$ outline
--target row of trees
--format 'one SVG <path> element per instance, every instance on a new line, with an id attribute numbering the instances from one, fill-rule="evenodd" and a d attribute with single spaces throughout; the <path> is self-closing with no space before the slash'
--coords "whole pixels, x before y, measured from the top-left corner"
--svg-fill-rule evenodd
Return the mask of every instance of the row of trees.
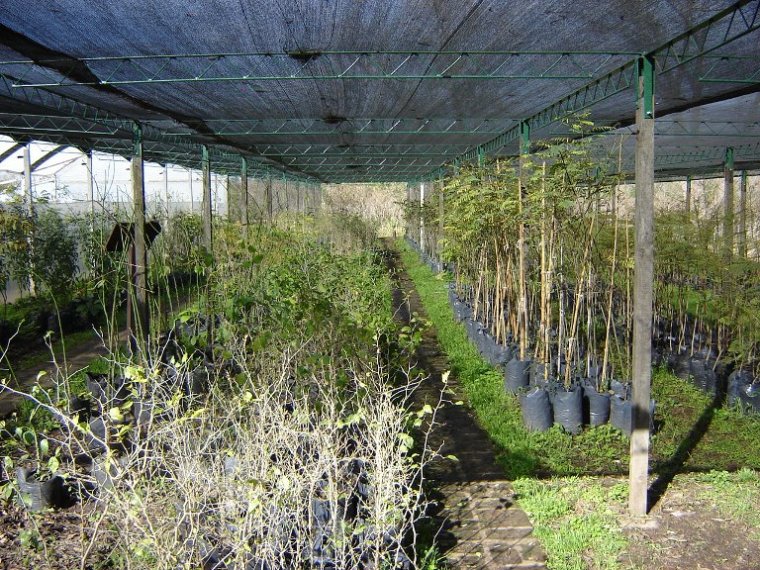
<path id="1" fill-rule="evenodd" d="M 455 282 L 460 295 L 470 299 L 476 314 L 498 341 L 517 344 L 519 359 L 532 358 L 547 365 L 545 369 L 569 385 L 575 375 L 595 376 L 603 389 L 611 377 L 629 377 L 631 364 L 633 251 L 632 190 L 618 175 L 617 157 L 600 157 L 588 139 L 550 141 L 535 153 L 522 158 L 519 163 L 495 159 L 460 167 L 457 173 L 427 190 L 424 202 L 410 201 L 406 210 L 415 225 L 414 236 L 422 235 L 427 250 L 453 263 Z M 760 267 L 755 260 L 725 254 L 722 211 L 716 210 L 703 217 L 694 211 L 659 211 L 656 217 L 656 340 L 675 353 L 705 354 L 711 359 L 728 356 L 737 364 L 755 363 L 760 339 L 760 309 L 757 293 L 760 282 Z M 581 120 L 572 129 L 580 136 L 594 127 Z M 749 251 L 756 251 L 756 244 L 749 243 Z"/>

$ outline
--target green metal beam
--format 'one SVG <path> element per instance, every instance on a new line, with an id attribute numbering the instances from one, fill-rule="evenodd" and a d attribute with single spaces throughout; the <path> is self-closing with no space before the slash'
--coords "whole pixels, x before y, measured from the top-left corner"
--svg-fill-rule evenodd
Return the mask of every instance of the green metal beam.
<path id="1" fill-rule="evenodd" d="M 688 30 L 660 47 L 645 55 L 646 60 L 656 65 L 655 71 L 662 74 L 712 52 L 758 29 L 760 25 L 758 14 L 760 10 L 760 0 L 742 0 Z M 532 129 L 537 130 L 552 123 L 572 116 L 612 96 L 632 88 L 636 85 L 638 61 L 637 57 L 566 96 L 526 119 Z M 458 160 L 471 161 L 476 159 L 479 152 L 492 153 L 518 138 L 520 134 L 520 124 L 464 154 Z"/>
<path id="2" fill-rule="evenodd" d="M 682 137 L 697 138 L 705 137 L 744 138 L 760 138 L 760 121 L 742 121 L 713 122 L 697 120 L 671 120 L 658 118 L 655 127 L 655 136 L 660 137 Z M 634 136 L 636 132 L 635 126 L 631 125 L 617 129 L 599 133 L 593 136 L 617 136 L 626 135 Z"/>
<path id="3" fill-rule="evenodd" d="M 56 116 L 60 115 L 62 123 L 74 118 L 94 124 L 102 125 L 124 139 L 132 139 L 132 120 L 48 90 L 40 88 L 32 88 L 21 90 L 14 90 L 11 85 L 16 79 L 4 73 L 0 73 L 0 98 L 12 99 L 42 110 L 42 116 L 51 121 Z M 209 144 L 208 137 L 195 133 L 181 134 L 169 133 L 143 122 L 143 141 L 151 140 L 174 146 L 189 154 L 195 153 L 197 142 Z M 248 154 L 253 162 L 262 163 L 262 157 L 253 156 L 250 148 L 240 148 L 231 145 L 227 152 L 238 155 L 242 152 Z M 54 135 L 47 130 L 34 130 L 30 128 L 23 131 L 31 138 Z M 82 133 L 76 132 L 70 134 L 80 134 L 89 139 L 105 136 L 105 134 L 92 132 Z M 1 128 L 0 132 L 6 131 L 10 133 L 20 132 Z M 209 146 L 213 149 L 219 149 L 220 145 Z M 277 169 L 277 164 L 272 163 L 269 165 Z M 177 128 L 190 128 L 178 124 Z"/>
<path id="4" fill-rule="evenodd" d="M 655 57 L 659 74 L 665 73 L 699 58 L 703 58 L 707 55 L 755 31 L 760 29 L 760 0 L 742 0 L 683 33 L 650 54 Z"/>
<path id="5" fill-rule="evenodd" d="M 701 82 L 706 83 L 730 83 L 754 85 L 760 83 L 760 63 L 757 57 L 750 56 L 740 58 L 722 57 L 716 57 L 712 65 L 697 79 Z M 732 76 L 717 76 L 715 75 L 720 63 L 732 63 L 739 59 L 745 67 L 749 64 L 753 64 L 741 74 L 735 75 L 738 66 L 732 66 Z"/>
<path id="6" fill-rule="evenodd" d="M 75 59 L 8 60 L 0 62 L 1 67 L 19 70 L 19 80 L 13 84 L 17 88 L 177 83 L 200 82 L 250 82 L 316 80 L 503 80 L 526 79 L 554 80 L 589 79 L 635 54 L 631 51 L 485 50 L 454 51 L 448 50 L 331 51 L 297 50 L 286 52 L 208 53 L 196 54 L 168 54 L 81 58 Z M 84 64 L 98 77 L 99 81 L 79 82 L 67 78 L 48 81 L 26 81 L 26 76 L 41 66 L 60 66 L 69 62 L 72 67 Z M 529 58 L 535 72 L 523 72 L 524 58 Z M 270 64 L 277 59 L 276 67 Z M 279 72 L 269 72 L 273 68 Z"/>
<path id="7" fill-rule="evenodd" d="M 240 119 L 236 120 L 212 119 L 204 122 L 215 134 L 223 136 L 244 136 L 335 135 L 333 134 L 360 136 L 385 135 L 449 135 L 454 136 L 499 134 L 513 121 L 509 119 L 473 119 L 451 118 L 420 119 L 398 118 L 352 118 L 335 117 L 324 119 Z"/>
<path id="8" fill-rule="evenodd" d="M 74 117 L 64 117 L 57 115 L 43 115 L 19 113 L 6 113 L 0 112 L 0 128 L 16 131 L 16 132 L 53 130 L 63 132 L 82 134 L 111 135 L 115 134 L 119 129 L 102 124 Z"/>

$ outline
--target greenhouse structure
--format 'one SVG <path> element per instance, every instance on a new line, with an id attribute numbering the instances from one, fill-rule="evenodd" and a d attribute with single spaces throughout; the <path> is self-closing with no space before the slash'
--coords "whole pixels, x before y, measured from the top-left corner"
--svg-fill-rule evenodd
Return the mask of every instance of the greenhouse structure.
<path id="1" fill-rule="evenodd" d="M 0 265 L 4 303 L 0 321 L 0 436 L 5 460 L 0 475 L 0 568 L 406 569 L 469 568 L 760 568 L 760 247 L 760 0 L 559 2 L 295 0 L 288 2 L 122 0 L 113 2 L 6 0 L 0 8 Z"/>

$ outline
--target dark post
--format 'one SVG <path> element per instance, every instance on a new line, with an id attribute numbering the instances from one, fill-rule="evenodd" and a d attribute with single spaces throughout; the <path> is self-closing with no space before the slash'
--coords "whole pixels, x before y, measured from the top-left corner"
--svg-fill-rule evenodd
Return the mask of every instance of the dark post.
<path id="1" fill-rule="evenodd" d="M 267 180 L 265 188 L 265 204 L 268 220 L 271 223 L 273 220 L 274 215 L 273 200 L 273 187 L 272 189 L 273 182 L 272 177 L 270 172 L 267 177 Z"/>
<path id="2" fill-rule="evenodd" d="M 129 331 L 132 348 L 146 352 L 149 335 L 149 316 L 147 270 L 146 216 L 145 211 L 144 172 L 142 130 L 139 123 L 133 123 L 133 149 L 131 165 L 131 173 L 134 209 L 134 236 L 131 262 L 133 267 L 135 300 L 132 324 L 133 329 Z"/>
<path id="3" fill-rule="evenodd" d="M 248 174 L 248 166 L 246 157 L 241 157 L 241 185 L 240 190 L 241 194 L 240 199 L 240 210 L 241 208 L 240 221 L 244 228 L 244 232 L 248 232 L 249 217 Z"/>
<path id="4" fill-rule="evenodd" d="M 730 147 L 726 149 L 724 165 L 724 176 L 723 219 L 724 259 L 729 260 L 733 257 L 734 243 L 734 183 L 733 179 L 734 175 L 734 149 Z"/>
<path id="5" fill-rule="evenodd" d="M 442 176 L 439 181 L 439 201 L 438 205 L 439 209 L 438 231 L 437 254 L 439 262 L 442 261 L 442 255 L 444 231 L 444 217 L 445 213 L 444 190 L 444 180 Z"/>
<path id="6" fill-rule="evenodd" d="M 691 206 L 692 196 L 692 179 L 691 175 L 687 175 L 686 180 L 685 205 L 685 210 L 687 219 L 691 218 L 690 217 Z"/>
<path id="7" fill-rule="evenodd" d="M 29 272 L 29 290 L 31 295 L 34 296 L 36 292 L 34 254 L 34 239 L 36 220 L 32 179 L 32 171 L 30 143 L 26 143 L 23 148 L 24 178 L 26 211 L 30 225 L 26 238 L 30 261 Z"/>
<path id="8" fill-rule="evenodd" d="M 425 183 L 420 181 L 419 188 L 419 243 L 420 247 L 423 252 L 427 253 L 425 234 L 424 208 L 425 198 Z"/>
<path id="9" fill-rule="evenodd" d="M 202 214 L 205 246 L 209 253 L 213 253 L 212 207 L 211 184 L 211 175 L 209 151 L 207 145 L 202 145 Z"/>
<path id="10" fill-rule="evenodd" d="M 629 509 L 632 515 L 647 515 L 648 469 L 650 433 L 650 416 L 651 354 L 654 257 L 653 253 L 654 207 L 653 193 L 654 183 L 654 59 L 645 55 L 638 63 L 637 99 L 636 122 L 637 128 L 635 170 L 635 259 L 633 301 L 634 320 L 632 362 L 633 383 L 632 402 L 632 432 L 630 444 L 630 471 Z"/>
<path id="11" fill-rule="evenodd" d="M 739 208 L 738 235 L 737 239 L 738 243 L 738 254 L 743 259 L 747 257 L 746 226 L 746 212 L 747 190 L 747 184 L 748 182 L 746 170 L 742 170 L 741 175 L 739 198 Z"/>

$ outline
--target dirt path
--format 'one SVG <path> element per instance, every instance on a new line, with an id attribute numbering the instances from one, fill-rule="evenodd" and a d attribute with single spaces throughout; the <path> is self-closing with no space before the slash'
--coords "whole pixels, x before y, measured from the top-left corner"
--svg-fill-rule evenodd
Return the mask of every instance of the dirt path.
<path id="1" fill-rule="evenodd" d="M 9 385 L 17 390 L 28 391 L 37 382 L 38 374 L 43 370 L 46 374 L 40 382 L 43 387 L 52 386 L 59 375 L 63 377 L 73 374 L 89 365 L 93 359 L 99 356 L 109 354 L 100 337 L 96 337 L 78 345 L 74 348 L 67 351 L 67 357 L 65 361 L 54 362 L 51 354 L 48 359 L 31 367 L 15 370 L 15 381 L 9 381 Z M 0 418 L 6 417 L 14 411 L 23 399 L 21 395 L 10 393 L 6 391 L 0 391 Z M 119 343 L 125 344 L 127 335 L 125 330 L 119 336 Z"/>
<path id="2" fill-rule="evenodd" d="M 533 570 L 545 569 L 545 553 L 532 534 L 532 527 L 526 515 L 515 503 L 512 488 L 495 460 L 495 450 L 487 434 L 479 427 L 466 406 L 446 402 L 436 416 L 436 422 L 440 424 L 433 432 L 430 443 L 433 448 L 440 448 L 441 455 L 455 455 L 459 461 L 443 460 L 432 463 L 426 475 L 433 480 L 439 495 L 431 497 L 437 501 L 439 509 L 436 515 L 443 527 L 437 541 L 452 568 L 492 570 L 520 569 Z M 443 387 L 442 376 L 450 367 L 438 343 L 434 329 L 428 329 L 417 352 L 418 363 L 430 376 L 417 392 L 420 402 L 436 403 Z M 425 316 L 424 309 L 411 279 L 403 268 L 396 252 L 389 249 L 388 256 L 390 269 L 395 271 L 394 306 L 398 320 L 407 324 L 414 313 Z M 453 376 L 449 376 L 447 388 L 454 392 L 446 398 L 452 402 L 462 398 L 462 390 Z"/>

